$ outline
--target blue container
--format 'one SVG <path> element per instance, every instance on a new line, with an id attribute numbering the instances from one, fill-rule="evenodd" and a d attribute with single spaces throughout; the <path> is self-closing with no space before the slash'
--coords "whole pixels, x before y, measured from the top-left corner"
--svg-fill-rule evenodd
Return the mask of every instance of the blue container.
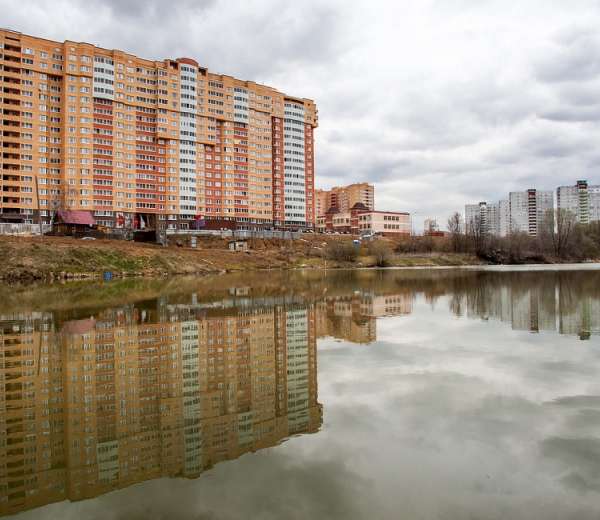
<path id="1" fill-rule="evenodd" d="M 108 271 L 105 271 L 103 274 L 103 280 L 106 281 L 111 281 L 113 276 L 112 272 Z"/>

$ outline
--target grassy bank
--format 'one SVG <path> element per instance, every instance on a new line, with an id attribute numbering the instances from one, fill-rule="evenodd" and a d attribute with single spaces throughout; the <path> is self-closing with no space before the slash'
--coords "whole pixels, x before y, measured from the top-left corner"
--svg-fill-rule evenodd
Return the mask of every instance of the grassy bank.
<path id="1" fill-rule="evenodd" d="M 111 271 L 114 277 L 164 277 L 173 275 L 210 274 L 235 271 L 245 271 L 270 269 L 363 267 L 374 267 L 379 261 L 363 248 L 350 260 L 332 258 L 328 252 L 332 245 L 348 238 L 308 235 L 307 238 L 293 241 L 273 240 L 251 240 L 249 252 L 229 252 L 226 240 L 211 238 L 198 240 L 198 248 L 187 247 L 185 240 L 181 240 L 167 247 L 148 244 L 109 240 L 86 241 L 63 237 L 0 237 L 0 280 L 10 283 L 22 283 L 71 279 L 92 279 L 101 277 L 103 272 Z M 480 263 L 474 256 L 443 253 L 427 254 L 393 254 L 386 259 L 386 266 L 454 266 Z"/>

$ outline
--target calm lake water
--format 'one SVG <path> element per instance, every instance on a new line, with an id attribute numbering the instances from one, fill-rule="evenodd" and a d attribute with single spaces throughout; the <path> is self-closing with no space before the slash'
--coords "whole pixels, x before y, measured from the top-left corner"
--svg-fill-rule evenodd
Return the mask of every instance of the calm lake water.
<path id="1" fill-rule="evenodd" d="M 0 287 L 0 514 L 22 519 L 301 519 L 600 519 L 600 270 L 589 266 L 585 269 L 518 269 L 406 270 L 267 273 L 162 281 L 126 281 L 19 289 Z"/>

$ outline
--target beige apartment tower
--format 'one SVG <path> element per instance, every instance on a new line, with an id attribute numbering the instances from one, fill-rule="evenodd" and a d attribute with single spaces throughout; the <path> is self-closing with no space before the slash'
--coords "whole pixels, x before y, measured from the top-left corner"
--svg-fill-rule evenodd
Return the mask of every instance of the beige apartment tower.
<path id="1" fill-rule="evenodd" d="M 357 183 L 339 187 L 334 187 L 330 190 L 315 190 L 315 200 L 317 216 L 322 216 L 331 208 L 335 208 L 342 212 L 349 211 L 355 204 L 360 203 L 370 210 L 374 210 L 374 185 L 367 183 Z"/>
<path id="2" fill-rule="evenodd" d="M 48 223 L 58 209 L 91 211 L 97 223 L 112 228 L 154 227 L 158 230 L 232 226 L 254 229 L 263 227 L 310 228 L 314 226 L 314 131 L 317 126 L 317 108 L 312 100 L 282 94 L 274 88 L 211 72 L 192 58 L 146 60 L 120 50 L 107 50 L 88 43 L 56 42 L 0 28 L 0 149 L 0 222 L 23 223 Z"/>

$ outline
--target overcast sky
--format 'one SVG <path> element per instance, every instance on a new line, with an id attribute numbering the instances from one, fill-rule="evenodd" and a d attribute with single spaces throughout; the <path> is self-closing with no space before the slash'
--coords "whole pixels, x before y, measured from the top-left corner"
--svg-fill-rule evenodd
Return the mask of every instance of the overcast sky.
<path id="1" fill-rule="evenodd" d="M 193 57 L 211 70 L 268 84 L 290 94 L 316 100 L 320 126 L 316 134 L 316 185 L 323 188 L 363 180 L 375 183 L 377 209 L 413 211 L 417 229 L 428 215 L 445 222 L 451 211 L 464 209 L 464 203 L 498 199 L 511 190 L 530 188 L 549 189 L 583 178 L 600 184 L 600 1 L 594 0 L 363 0 L 300 1 L 250 0 L 241 1 L 193 0 L 54 0 L 52 10 L 44 0 L 0 0 L 1 24 L 26 33 L 59 40 L 87 41 L 105 47 L 122 49 L 146 58 Z"/>

